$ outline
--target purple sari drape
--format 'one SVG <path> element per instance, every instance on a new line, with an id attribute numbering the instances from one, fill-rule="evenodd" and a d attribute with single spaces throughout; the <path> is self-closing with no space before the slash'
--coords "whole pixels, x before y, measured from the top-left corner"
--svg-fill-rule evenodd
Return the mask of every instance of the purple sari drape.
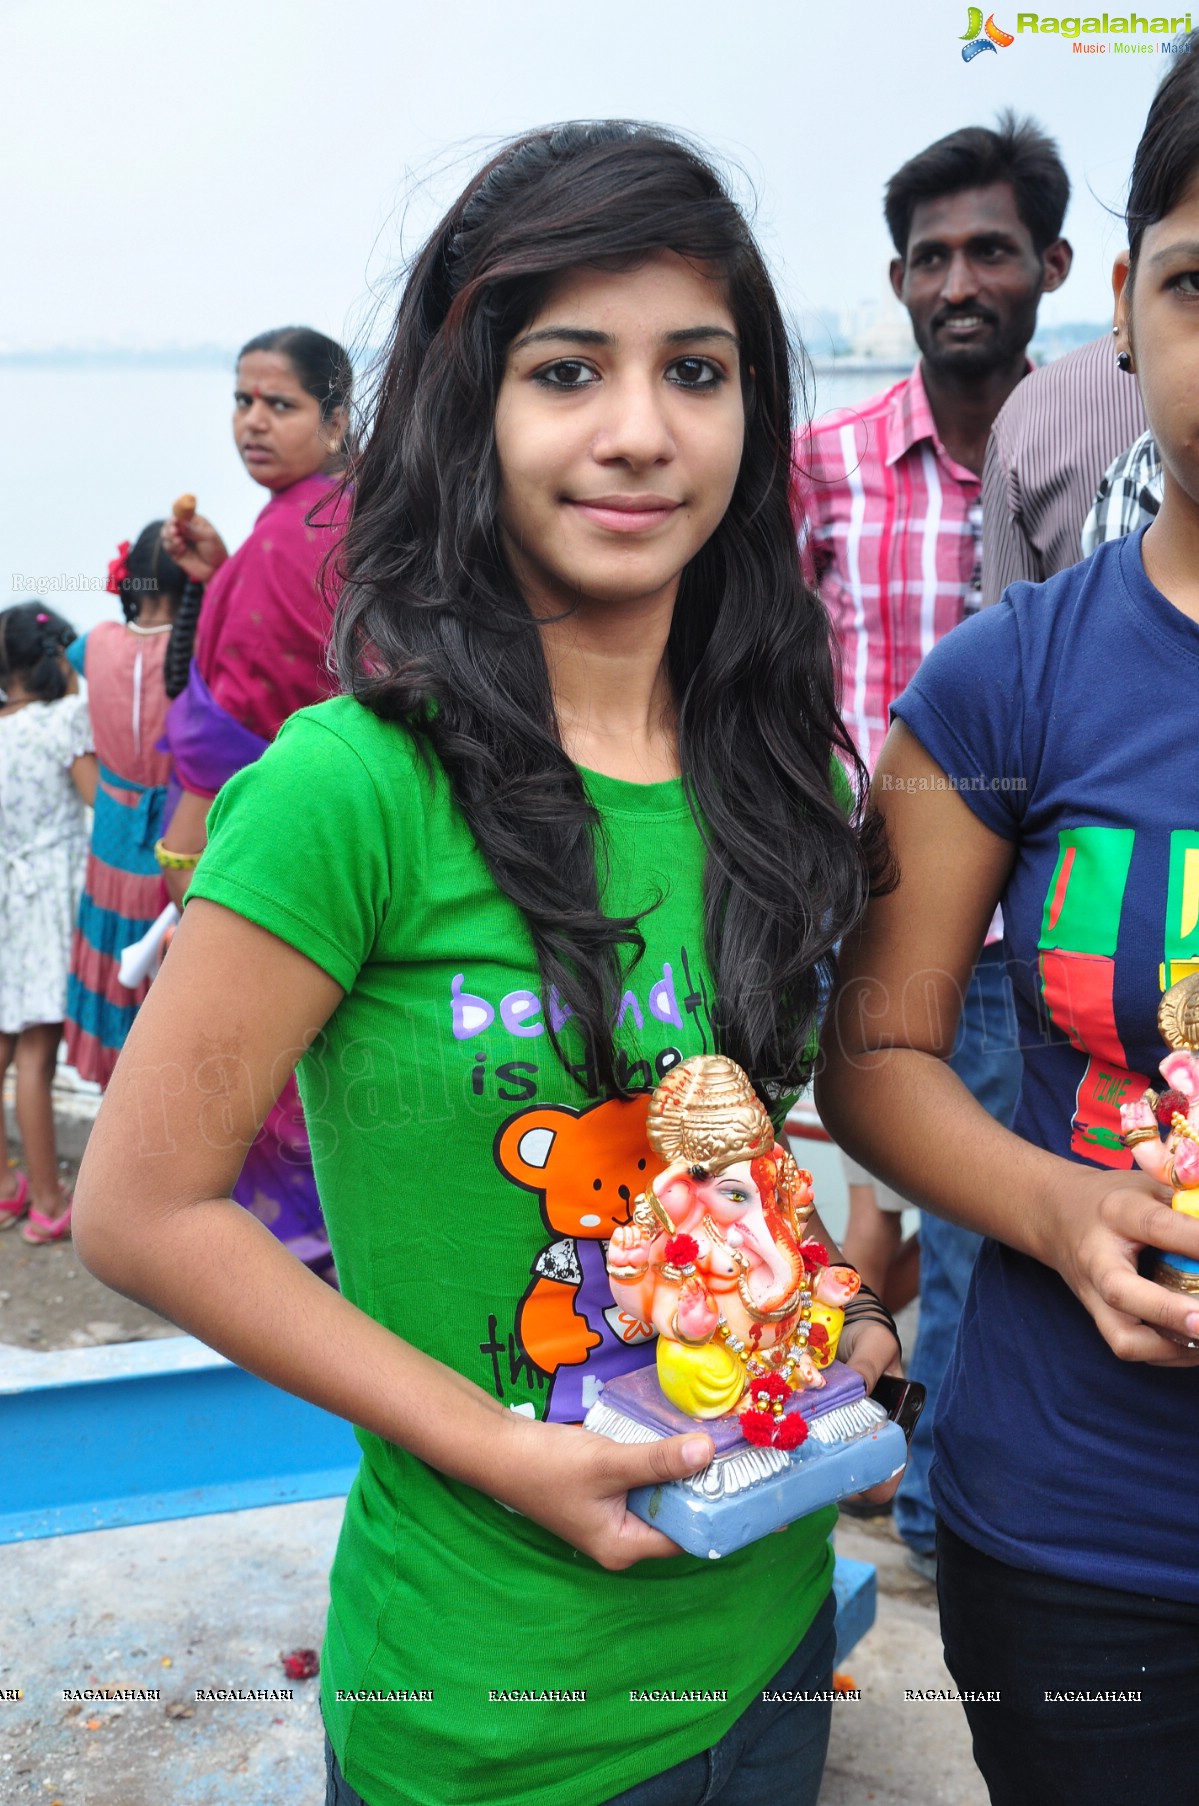
<path id="1" fill-rule="evenodd" d="M 336 1282 L 314 1175 L 308 1136 L 294 1076 L 289 1079 L 252 1144 L 232 1193 L 235 1200 L 262 1222 L 300 1260 L 324 1278 Z M 269 743 L 239 723 L 214 700 L 193 659 L 187 688 L 173 703 L 167 715 L 166 742 L 173 756 L 174 772 L 166 808 L 168 822 L 182 790 L 213 796 L 232 775 L 261 756 Z"/>

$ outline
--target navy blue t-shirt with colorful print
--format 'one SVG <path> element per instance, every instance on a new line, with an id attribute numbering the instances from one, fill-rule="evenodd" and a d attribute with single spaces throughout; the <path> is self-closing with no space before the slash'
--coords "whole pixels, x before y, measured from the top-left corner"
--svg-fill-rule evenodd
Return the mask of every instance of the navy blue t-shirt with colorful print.
<path id="1" fill-rule="evenodd" d="M 1199 625 L 1175 608 L 1146 578 L 1139 535 L 1101 546 L 1091 559 L 1038 586 L 1015 584 L 998 604 L 940 641 L 894 709 L 987 827 L 1015 844 L 1017 858 L 1001 906 L 1025 1069 L 1014 1131 L 1065 1158 L 1115 1172 L 1134 1164 L 1119 1140 L 1119 1107 L 1155 1081 L 1165 1049 L 1155 1021 L 1163 989 L 1199 966 L 1199 767 L 1191 737 L 1199 725 Z M 943 1518 L 967 1542 L 1016 1566 L 1106 1586 L 1199 1602 L 1195 1499 L 1199 1498 L 1199 1373 L 1119 1361 L 1059 1275 L 1034 1260 L 988 1240 L 976 1266 L 938 1419 L 932 1491 Z M 1003 1186 L 1005 1175 L 980 1172 L 981 1184 Z"/>

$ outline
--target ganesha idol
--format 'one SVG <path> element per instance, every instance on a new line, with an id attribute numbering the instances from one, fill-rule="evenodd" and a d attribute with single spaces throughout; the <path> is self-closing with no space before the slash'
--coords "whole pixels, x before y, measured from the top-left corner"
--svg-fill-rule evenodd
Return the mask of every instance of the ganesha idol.
<path id="1" fill-rule="evenodd" d="M 654 1094 L 646 1133 L 655 1152 L 669 1163 L 635 1208 L 632 1223 L 616 1229 L 608 1247 L 608 1272 L 616 1302 L 658 1329 L 657 1372 L 663 1394 L 682 1411 L 696 1418 L 717 1418 L 738 1407 L 752 1377 L 776 1372 L 792 1387 L 824 1387 L 821 1369 L 833 1360 L 847 1305 L 861 1283 L 851 1268 L 830 1268 L 824 1248 L 800 1237 L 813 1208 L 812 1179 L 775 1140 L 773 1123 L 738 1066 L 720 1056 L 700 1056 L 673 1069 Z"/>
<path id="2" fill-rule="evenodd" d="M 1173 985 L 1164 996 L 1158 1012 L 1159 1031 L 1171 1050 L 1158 1068 L 1168 1087 L 1162 1094 L 1151 1088 L 1135 1103 L 1121 1106 L 1122 1139 L 1140 1168 L 1171 1189 L 1173 1209 L 1199 1219 L 1199 974 L 1193 974 Z M 1152 1277 L 1172 1290 L 1199 1294 L 1199 1261 L 1173 1251 L 1158 1255 Z"/>
<path id="3" fill-rule="evenodd" d="M 831 1500 L 893 1476 L 905 1460 L 905 1437 L 866 1393 L 861 1377 L 834 1360 L 846 1307 L 861 1285 L 854 1269 L 831 1265 L 824 1247 L 803 1235 L 814 1208 L 812 1179 L 776 1141 L 772 1120 L 739 1065 L 724 1056 L 697 1056 L 672 1069 L 654 1091 L 646 1135 L 664 1167 L 637 1203 L 630 1222 L 613 1230 L 606 1260 L 616 1304 L 658 1331 L 656 1366 L 610 1381 L 586 1426 L 625 1441 L 648 1441 L 703 1420 L 715 1439 L 716 1458 L 704 1474 L 654 1490 L 641 1514 L 697 1554 L 721 1555 Z"/>

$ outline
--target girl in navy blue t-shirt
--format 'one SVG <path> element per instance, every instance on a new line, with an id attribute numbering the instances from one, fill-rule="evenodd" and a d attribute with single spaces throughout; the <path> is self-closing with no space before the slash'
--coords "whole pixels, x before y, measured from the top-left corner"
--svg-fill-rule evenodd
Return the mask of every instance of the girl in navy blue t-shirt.
<path id="1" fill-rule="evenodd" d="M 1121 1138 L 1120 1108 L 1152 1084 L 1165 1051 L 1156 1016 L 1164 989 L 1199 966 L 1199 788 L 1192 744 L 1199 684 L 1199 48 L 1194 37 L 1179 52 L 1153 104 L 1135 163 L 1128 209 L 1130 253 L 1117 263 L 1114 354 L 1138 381 L 1165 467 L 1164 504 L 1154 524 L 1041 586 L 1014 585 L 999 605 L 942 640 L 902 698 L 874 783 L 901 876 L 896 891 L 877 901 L 845 957 L 818 1101 L 838 1139 L 902 1192 L 985 1234 L 938 1420 L 932 1487 L 939 1514 L 939 1582 L 947 1662 L 964 1695 L 978 1761 L 996 1804 L 1062 1806 L 1174 1797 L 1192 1762 L 1194 1701 L 1199 1695 L 1199 1571 L 1195 1540 L 1199 1469 L 1199 1299 L 1166 1290 L 1140 1274 L 1145 1247 L 1199 1256 L 1199 1223 L 1168 1209 L 1169 1194 L 1137 1171 Z M 1000 900 L 1025 1071 L 1013 1132 L 988 1117 L 946 1065 L 969 972 Z"/>

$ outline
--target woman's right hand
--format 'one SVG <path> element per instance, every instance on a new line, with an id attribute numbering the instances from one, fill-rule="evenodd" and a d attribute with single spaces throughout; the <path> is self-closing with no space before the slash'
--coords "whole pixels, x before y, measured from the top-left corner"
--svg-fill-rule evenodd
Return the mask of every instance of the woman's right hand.
<path id="1" fill-rule="evenodd" d="M 186 522 L 170 517 L 164 523 L 161 540 L 164 549 L 192 582 L 206 584 L 229 556 L 228 550 L 216 529 L 206 517 L 194 514 Z"/>
<path id="2" fill-rule="evenodd" d="M 1138 1272 L 1138 1257 L 1144 1247 L 1199 1257 L 1199 1221 L 1169 1207 L 1169 1192 L 1142 1173 L 1100 1173 L 1063 1162 L 1066 1168 L 1048 1216 L 1049 1240 L 1043 1258 L 1059 1272 L 1094 1320 L 1105 1341 L 1120 1359 L 1174 1367 L 1199 1367 L 1199 1297 L 1173 1292 Z"/>
<path id="3" fill-rule="evenodd" d="M 577 1426 L 537 1422 L 510 1411 L 501 1482 L 476 1480 L 484 1491 L 548 1529 L 606 1569 L 619 1572 L 644 1559 L 670 1557 L 682 1553 L 678 1545 L 628 1512 L 627 1495 L 631 1489 L 690 1477 L 712 1461 L 715 1446 L 701 1428 L 651 1444 L 623 1444 Z"/>

